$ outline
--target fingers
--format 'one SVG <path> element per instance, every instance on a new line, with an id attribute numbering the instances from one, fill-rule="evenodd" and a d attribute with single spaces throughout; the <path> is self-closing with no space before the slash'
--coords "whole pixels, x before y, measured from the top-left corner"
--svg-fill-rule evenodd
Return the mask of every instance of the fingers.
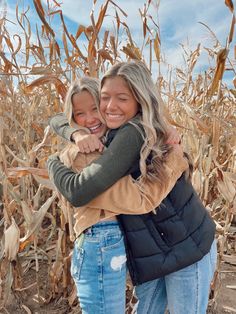
<path id="1" fill-rule="evenodd" d="M 178 154 L 183 155 L 183 150 L 182 145 L 178 144 L 172 144 L 174 151 Z"/>
<path id="2" fill-rule="evenodd" d="M 166 143 L 167 144 L 173 145 L 174 144 L 179 144 L 181 141 L 181 137 L 177 130 L 172 126 L 170 126 L 168 130 L 168 137 Z"/>
<path id="3" fill-rule="evenodd" d="M 97 137 L 96 135 L 92 134 L 87 134 L 80 138 L 79 140 L 75 141 L 76 145 L 79 147 L 79 151 L 82 153 L 88 153 L 96 151 L 102 152 L 104 147 L 104 146 L 101 142 Z"/>
<path id="4" fill-rule="evenodd" d="M 100 142 L 98 151 L 101 152 L 104 150 L 104 144 Z"/>

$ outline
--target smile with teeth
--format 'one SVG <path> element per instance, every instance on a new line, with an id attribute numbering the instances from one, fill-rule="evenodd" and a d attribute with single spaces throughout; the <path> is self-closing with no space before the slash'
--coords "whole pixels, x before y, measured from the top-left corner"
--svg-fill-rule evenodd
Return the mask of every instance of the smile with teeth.
<path id="1" fill-rule="evenodd" d="M 91 132 L 92 133 L 96 132 L 102 125 L 102 123 L 101 123 L 97 125 L 92 127 L 89 127 L 89 129 Z"/>
<path id="2" fill-rule="evenodd" d="M 106 113 L 107 118 L 112 119 L 118 119 L 122 118 L 123 115 L 119 114 L 116 114 Z"/>

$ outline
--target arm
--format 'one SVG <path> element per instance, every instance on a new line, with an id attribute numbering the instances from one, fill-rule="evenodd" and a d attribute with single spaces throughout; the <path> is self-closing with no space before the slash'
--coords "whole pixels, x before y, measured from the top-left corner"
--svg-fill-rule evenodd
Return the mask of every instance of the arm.
<path id="1" fill-rule="evenodd" d="M 97 150 L 101 152 L 103 151 L 104 146 L 95 134 L 88 134 L 89 130 L 85 130 L 85 128 L 80 128 L 79 125 L 77 129 L 69 125 L 68 121 L 64 114 L 65 113 L 58 113 L 49 120 L 49 124 L 55 133 L 68 141 L 70 141 L 76 144 L 79 148 L 81 153 L 89 153 L 94 151 Z"/>
<path id="2" fill-rule="evenodd" d="M 77 131 L 79 130 L 75 128 L 72 128 L 69 124 L 67 119 L 64 114 L 65 113 L 58 113 L 49 120 L 49 124 L 55 133 L 68 141 L 72 141 L 72 134 Z"/>
<path id="3" fill-rule="evenodd" d="M 166 177 L 165 183 L 158 181 L 142 180 L 141 185 L 136 181 L 134 181 L 130 175 L 124 177 L 119 180 L 111 187 L 88 203 L 86 206 L 91 208 L 108 210 L 117 214 L 142 214 L 147 213 L 155 209 L 170 192 L 178 179 L 188 167 L 188 162 L 183 156 L 183 150 L 173 149 L 168 156 L 166 161 L 163 167 L 165 167 Z"/>
<path id="4" fill-rule="evenodd" d="M 182 172 L 188 168 L 188 162 L 183 156 L 183 151 L 180 145 L 174 145 L 166 160 L 163 164 L 165 171 L 165 180 L 161 182 L 157 180 L 153 181 L 144 179 L 137 181 L 130 176 L 126 176 L 120 179 L 111 187 L 88 203 L 85 207 L 99 210 L 103 209 L 103 210 L 111 212 L 114 214 L 141 214 L 146 213 L 156 208 L 172 189 L 178 179 L 182 174 Z M 93 161 L 100 157 L 100 153 L 96 152 L 88 154 L 84 154 L 80 153 L 77 147 L 73 145 L 70 145 L 65 148 L 60 155 L 60 160 L 68 167 L 72 167 L 75 172 L 79 173 L 88 165 Z"/>
<path id="5" fill-rule="evenodd" d="M 139 158 L 140 152 L 143 142 L 142 136 L 138 130 L 131 124 L 127 124 L 118 130 L 116 135 L 112 142 L 102 156 L 85 168 L 83 170 L 80 174 L 78 174 L 64 166 L 57 157 L 51 157 L 48 161 L 48 167 L 50 178 L 54 178 L 54 183 L 60 192 L 73 206 L 77 207 L 85 205 L 94 198 L 99 195 L 120 179 L 122 177 L 129 173 L 129 171 L 132 166 Z"/>

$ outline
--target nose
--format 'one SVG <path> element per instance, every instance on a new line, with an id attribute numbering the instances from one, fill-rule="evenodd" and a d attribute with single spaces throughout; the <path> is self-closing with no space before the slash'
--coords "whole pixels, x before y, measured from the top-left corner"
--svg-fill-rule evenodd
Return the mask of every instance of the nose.
<path id="1" fill-rule="evenodd" d="M 93 113 L 88 113 L 86 116 L 86 122 L 88 125 L 94 123 L 97 118 Z"/>
<path id="2" fill-rule="evenodd" d="M 109 109 L 109 111 L 114 111 L 116 108 L 116 103 L 114 99 L 114 98 L 111 97 L 109 100 L 109 102 L 107 104 L 106 109 Z"/>

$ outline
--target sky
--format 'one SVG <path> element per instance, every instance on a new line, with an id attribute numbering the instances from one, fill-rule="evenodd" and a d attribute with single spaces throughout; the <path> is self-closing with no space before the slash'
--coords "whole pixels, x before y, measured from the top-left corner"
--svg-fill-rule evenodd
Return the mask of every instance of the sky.
<path id="1" fill-rule="evenodd" d="M 161 43 L 161 49 L 164 54 L 166 61 L 174 66 L 182 67 L 183 61 L 183 49 L 181 44 L 187 45 L 193 51 L 200 42 L 203 52 L 200 61 L 198 63 L 196 71 L 200 72 L 205 70 L 208 61 L 207 54 L 202 47 L 213 47 L 215 43 L 214 39 L 207 28 L 198 22 L 205 23 L 214 33 L 222 46 L 225 45 L 231 23 L 232 15 L 230 11 L 223 0 L 161 0 L 158 11 L 154 5 L 150 6 L 149 13 L 155 21 L 159 20 Z M 97 0 L 95 6 L 93 6 L 93 0 L 57 0 L 61 5 L 66 24 L 71 34 L 76 32 L 79 24 L 86 26 L 91 24 L 89 15 L 92 8 L 94 8 L 95 16 L 99 12 L 100 6 L 106 1 Z M 140 32 L 142 32 L 141 24 L 141 18 L 138 9 L 142 9 L 144 5 L 147 1 L 141 0 L 114 0 L 114 2 L 128 14 L 127 18 L 121 15 L 123 21 L 128 24 L 135 42 L 139 45 L 140 39 Z M 15 14 L 15 0 L 0 0 L 0 12 L 3 12 L 4 4 L 7 9 L 7 19 L 13 22 L 16 21 Z M 26 9 L 29 5 L 29 10 L 27 14 L 31 21 L 38 21 L 33 4 L 33 0 L 21 0 L 18 7 Z M 60 25 L 57 25 L 58 21 L 54 19 L 52 23 L 57 32 L 57 36 L 61 38 L 60 29 Z M 103 26 L 108 29 L 112 29 L 111 18 L 107 17 Z M 225 75 L 225 81 L 231 84 L 234 73 L 230 72 Z M 14 24 L 9 22 L 7 25 L 9 32 L 14 33 L 17 28 Z M 231 47 L 230 55 L 233 59 L 233 48 L 236 44 L 235 35 Z M 114 16 L 114 9 L 111 5 L 107 15 Z M 47 6 L 47 0 L 41 0 L 44 5 Z M 232 0 L 235 6 L 236 8 L 236 0 Z M 151 2 L 155 3 L 160 2 L 156 0 Z M 155 28 L 154 23 L 151 27 Z"/>

